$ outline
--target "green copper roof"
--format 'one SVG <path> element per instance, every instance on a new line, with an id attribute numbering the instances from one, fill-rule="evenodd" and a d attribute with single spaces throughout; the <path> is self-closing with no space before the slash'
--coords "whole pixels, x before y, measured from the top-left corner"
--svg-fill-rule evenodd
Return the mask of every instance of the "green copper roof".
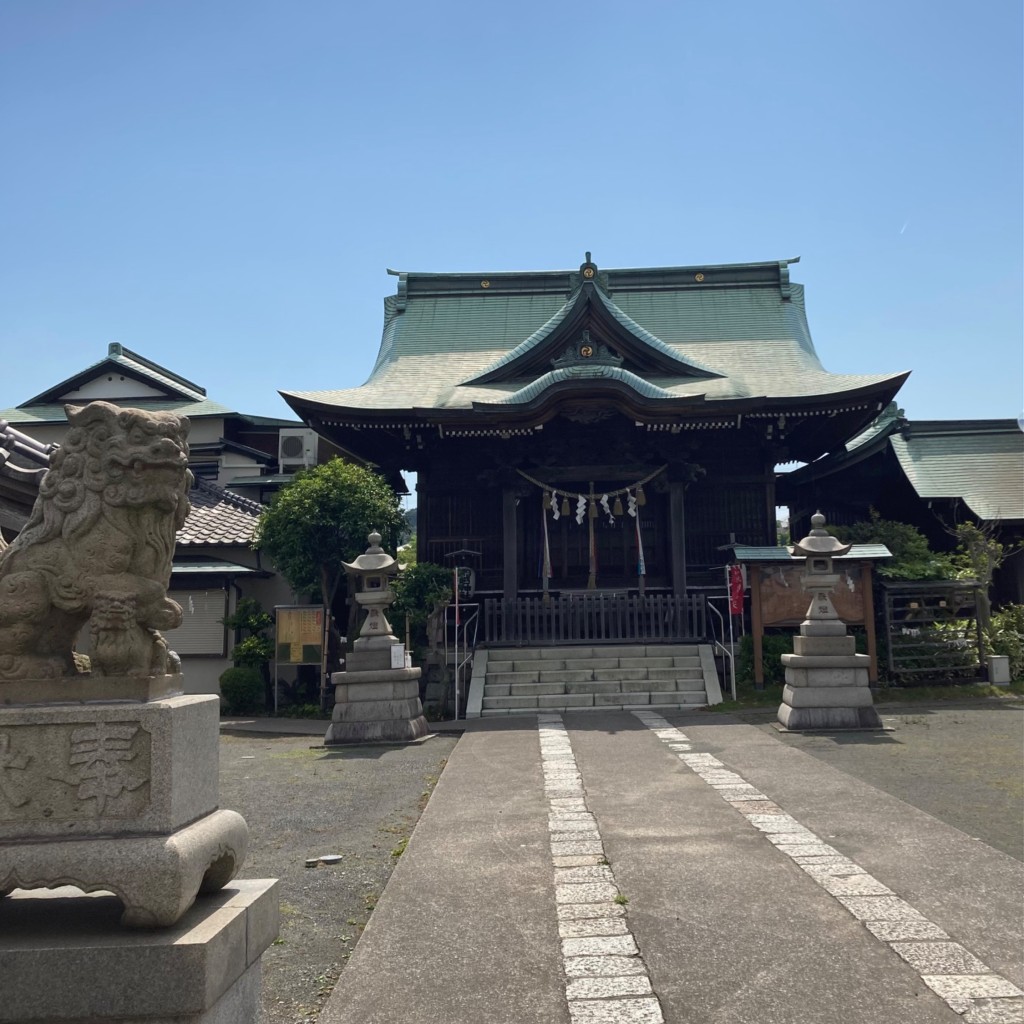
<path id="1" fill-rule="evenodd" d="M 577 366 L 555 369 L 495 403 L 507 405 L 526 404 L 540 396 L 554 384 L 571 381 L 587 382 L 592 383 L 599 380 L 619 382 L 634 392 L 646 398 L 672 398 L 671 393 L 619 367 L 602 365 L 593 366 Z"/>
<path id="2" fill-rule="evenodd" d="M 921 498 L 959 498 L 982 520 L 1024 520 L 1024 434 L 1013 420 L 991 421 L 936 421 L 911 423 L 908 432 L 890 437 L 893 449 L 907 478 Z"/>
<path id="3" fill-rule="evenodd" d="M 904 374 L 840 375 L 828 373 L 818 360 L 807 324 L 801 285 L 790 283 L 786 261 L 771 263 L 597 271 L 591 279 L 600 305 L 619 326 L 619 337 L 635 347 L 634 356 L 649 355 L 648 365 L 660 369 L 643 373 L 649 387 L 647 397 L 663 401 L 696 400 L 709 403 L 739 399 L 790 399 L 882 393 L 887 402 L 902 382 Z M 282 394 L 300 410 L 308 403 L 361 413 L 414 410 L 418 413 L 470 411 L 483 405 L 507 404 L 510 396 L 538 384 L 552 367 L 533 365 L 516 378 L 522 357 L 573 323 L 574 297 L 585 283 L 580 273 L 567 271 L 513 274 L 401 274 L 397 294 L 385 300 L 385 328 L 377 361 L 368 381 L 358 388 Z M 495 380 L 495 371 L 505 367 L 513 376 Z M 639 374 L 627 358 L 624 369 Z"/>
<path id="4" fill-rule="evenodd" d="M 803 558 L 791 554 L 789 549 L 784 547 L 733 545 L 733 550 L 736 561 L 746 563 L 773 562 L 803 562 Z M 847 554 L 835 557 L 834 561 L 847 562 L 863 560 L 877 560 L 891 558 L 892 554 L 884 544 L 853 544 Z"/>

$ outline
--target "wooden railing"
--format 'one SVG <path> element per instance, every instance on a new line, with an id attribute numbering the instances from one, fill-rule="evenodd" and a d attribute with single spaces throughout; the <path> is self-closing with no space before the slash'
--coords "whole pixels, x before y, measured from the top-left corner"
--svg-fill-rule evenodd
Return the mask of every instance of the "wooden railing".
<path id="1" fill-rule="evenodd" d="M 484 643 L 506 643 L 520 646 L 574 643 L 641 642 L 646 643 L 703 641 L 707 635 L 705 598 L 703 594 L 680 596 L 668 594 L 575 593 L 544 597 L 520 597 L 513 600 L 495 598 L 483 600 Z"/>

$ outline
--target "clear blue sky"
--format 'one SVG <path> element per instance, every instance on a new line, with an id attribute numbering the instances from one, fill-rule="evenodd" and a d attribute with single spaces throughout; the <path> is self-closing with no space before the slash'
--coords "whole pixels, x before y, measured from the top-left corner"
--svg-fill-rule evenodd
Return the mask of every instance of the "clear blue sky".
<path id="1" fill-rule="evenodd" d="M 15 405 L 102 357 L 114 340 L 206 386 L 211 397 L 247 413 L 290 415 L 275 392 L 355 386 L 366 379 L 378 348 L 384 296 L 395 289 L 384 268 L 429 271 L 575 268 L 588 248 L 602 267 L 684 265 L 803 257 L 792 276 L 806 285 L 812 332 L 823 364 L 833 372 L 914 372 L 899 399 L 911 418 L 1018 417 L 1022 408 L 1022 25 L 1020 0 L 860 0 L 586 3 L 361 3 L 320 0 L 2 0 L 0 18 L 0 408 Z"/>

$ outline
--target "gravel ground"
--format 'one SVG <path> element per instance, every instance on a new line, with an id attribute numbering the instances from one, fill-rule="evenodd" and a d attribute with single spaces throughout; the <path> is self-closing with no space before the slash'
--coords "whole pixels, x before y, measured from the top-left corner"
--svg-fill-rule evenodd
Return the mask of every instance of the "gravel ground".
<path id="1" fill-rule="evenodd" d="M 890 708 L 878 705 L 883 724 L 894 731 L 883 734 L 858 732 L 821 734 L 780 733 L 761 718 L 739 716 L 759 724 L 782 742 L 796 747 L 861 780 L 912 805 L 1018 859 L 1024 861 L 1024 704 L 1011 698 L 953 707 L 939 706 Z"/>
<path id="2" fill-rule="evenodd" d="M 241 812 L 250 826 L 250 848 L 239 877 L 280 879 L 281 927 L 279 938 L 263 956 L 263 1005 L 266 1024 L 308 1024 L 315 1021 L 387 881 L 406 837 L 410 834 L 458 736 L 436 736 L 418 744 L 402 747 L 310 749 L 315 738 L 240 736 L 221 737 L 220 758 L 221 806 Z M 306 868 L 306 860 L 324 855 L 341 855 L 339 862 Z"/>

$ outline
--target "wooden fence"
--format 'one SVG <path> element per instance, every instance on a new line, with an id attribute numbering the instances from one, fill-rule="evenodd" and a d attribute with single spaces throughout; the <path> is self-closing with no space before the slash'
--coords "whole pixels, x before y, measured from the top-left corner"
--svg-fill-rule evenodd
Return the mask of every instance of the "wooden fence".
<path id="1" fill-rule="evenodd" d="M 575 593 L 544 597 L 522 597 L 511 600 L 493 598 L 483 600 L 483 642 L 497 644 L 534 645 L 625 642 L 658 643 L 703 641 L 706 637 L 706 602 L 703 594 L 680 596 L 668 594 Z"/>

